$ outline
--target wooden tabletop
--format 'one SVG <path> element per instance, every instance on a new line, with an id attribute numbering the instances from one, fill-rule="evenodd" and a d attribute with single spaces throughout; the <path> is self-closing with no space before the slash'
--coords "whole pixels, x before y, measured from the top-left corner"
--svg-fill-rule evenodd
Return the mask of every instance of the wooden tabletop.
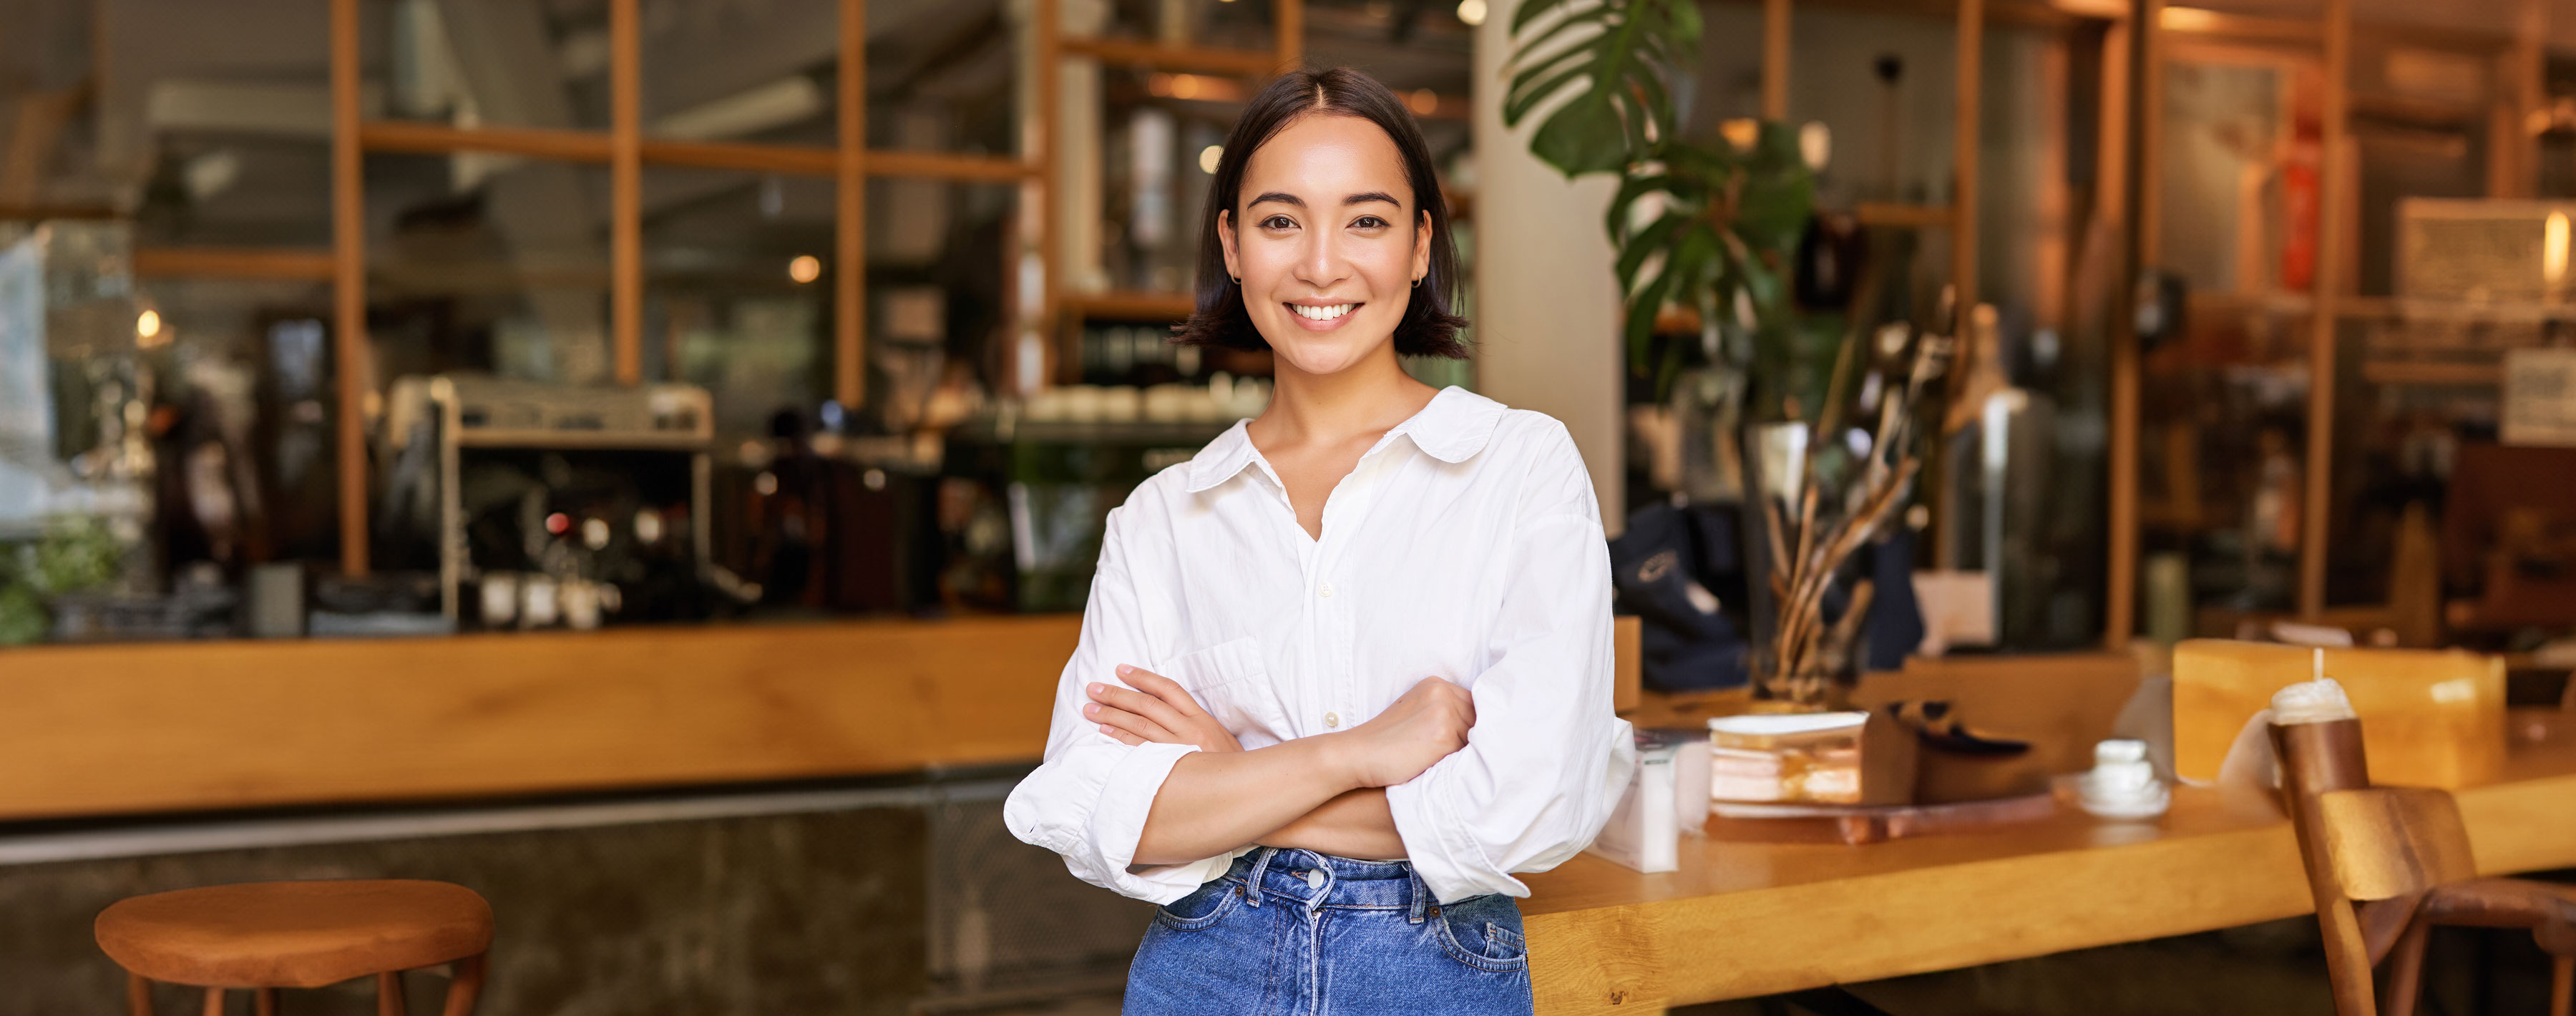
<path id="1" fill-rule="evenodd" d="M 1524 877 L 1535 893 L 1524 905 L 1540 1014 L 1627 1013 L 1963 967 L 2295 916 L 2312 909 L 2289 825 L 2277 816 L 2231 814 L 2213 791 L 2183 787 L 2170 814 L 2155 824 L 2103 823 L 2069 807 L 2045 823 L 1860 846 L 1721 842 L 1685 837 L 1680 871 L 1645 876 L 1586 854 L 1550 872 Z M 2576 724 L 2561 723 L 2546 743 L 2516 752 L 2506 781 L 2458 793 L 2482 872 L 2492 874 L 2576 866 Z M 2533 714 L 2517 717 L 2519 727 L 2551 721 Z"/>

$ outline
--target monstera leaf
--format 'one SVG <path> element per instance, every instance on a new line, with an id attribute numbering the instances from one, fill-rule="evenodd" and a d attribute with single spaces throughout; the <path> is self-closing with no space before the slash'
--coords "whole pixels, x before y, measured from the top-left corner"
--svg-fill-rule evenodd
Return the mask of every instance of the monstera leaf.
<path id="1" fill-rule="evenodd" d="M 1618 172 L 1646 155 L 1654 143 L 1671 135 L 1673 126 L 1670 80 L 1682 54 L 1689 53 L 1701 30 L 1694 0 L 1524 0 L 1515 12 L 1511 33 L 1521 37 L 1503 111 L 1506 124 L 1515 125 L 1553 97 L 1568 95 L 1533 132 L 1531 151 L 1570 177 L 1593 172 Z"/>
<path id="2" fill-rule="evenodd" d="M 1655 318 L 1668 303 L 1698 310 L 1704 328 L 1749 330 L 1757 343 L 1795 331 L 1787 274 L 1812 208 L 1812 173 L 1801 159 L 1795 131 L 1779 124 L 1750 124 L 1730 138 L 1680 138 L 1670 88 L 1696 44 L 1701 25 L 1693 0 L 1524 0 L 1514 15 L 1515 68 L 1502 113 L 1514 126 L 1553 100 L 1558 103 L 1530 135 L 1531 152 L 1570 178 L 1599 172 L 1619 175 L 1622 182 L 1607 211 L 1606 228 L 1618 252 L 1615 267 L 1626 303 L 1626 337 L 1633 371 L 1656 378 L 1659 393 L 1672 380 L 1683 346 L 1669 345 L 1662 365 L 1648 363 Z"/>

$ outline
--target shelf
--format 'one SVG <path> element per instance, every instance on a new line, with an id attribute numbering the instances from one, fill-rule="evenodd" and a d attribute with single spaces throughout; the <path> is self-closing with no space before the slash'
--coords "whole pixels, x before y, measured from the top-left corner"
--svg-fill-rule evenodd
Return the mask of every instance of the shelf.
<path id="1" fill-rule="evenodd" d="M 1106 292 L 1086 294 L 1065 293 L 1058 298 L 1064 316 L 1091 321 L 1172 323 L 1187 319 L 1195 312 L 1195 299 L 1192 295 L 1136 292 Z"/>
<path id="2" fill-rule="evenodd" d="M 2375 360 L 2361 364 L 2361 377 L 2369 383 L 2387 386 L 2439 386 L 2460 387 L 2471 386 L 2496 387 L 2503 383 L 2503 367 L 2495 363 L 2432 362 Z"/>
<path id="3" fill-rule="evenodd" d="M 251 248 L 196 246 L 138 247 L 133 251 L 132 268 L 137 276 L 170 278 L 187 277 L 285 280 L 292 281 L 330 281 L 333 277 L 332 253 L 329 249 Z"/>
<path id="4" fill-rule="evenodd" d="M 1069 38 L 1061 41 L 1059 47 L 1063 54 L 1089 57 L 1108 63 L 1171 72 L 1202 72 L 1268 79 L 1283 63 L 1277 55 L 1269 51 L 1169 46 L 1135 40 L 1104 38 Z"/>
<path id="5" fill-rule="evenodd" d="M 563 430 L 466 428 L 456 434 L 456 444 L 462 448 L 540 450 L 701 452 L 708 449 L 710 436 L 700 432 L 653 433 Z"/>

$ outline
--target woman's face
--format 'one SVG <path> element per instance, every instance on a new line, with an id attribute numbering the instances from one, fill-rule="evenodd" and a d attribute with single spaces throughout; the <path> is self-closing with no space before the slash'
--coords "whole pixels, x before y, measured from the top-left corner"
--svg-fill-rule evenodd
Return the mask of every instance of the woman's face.
<path id="1" fill-rule="evenodd" d="M 1291 124 L 1249 156 L 1237 207 L 1218 223 L 1228 271 L 1240 279 L 1248 319 L 1276 353 L 1280 368 L 1327 375 L 1359 363 L 1389 343 L 1408 306 L 1414 281 L 1428 271 L 1430 220 L 1416 205 L 1398 148 L 1381 128 L 1359 117 L 1309 114 Z"/>

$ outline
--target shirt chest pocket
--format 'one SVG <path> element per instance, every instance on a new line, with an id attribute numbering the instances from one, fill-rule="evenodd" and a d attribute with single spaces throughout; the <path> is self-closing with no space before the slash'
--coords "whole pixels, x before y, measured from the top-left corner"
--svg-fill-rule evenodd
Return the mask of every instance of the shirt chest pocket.
<path id="1" fill-rule="evenodd" d="M 1282 704 L 1268 677 L 1257 638 L 1245 636 L 1163 662 L 1154 671 L 1179 683 L 1199 705 L 1231 733 L 1246 750 L 1284 741 L 1290 736 Z"/>

